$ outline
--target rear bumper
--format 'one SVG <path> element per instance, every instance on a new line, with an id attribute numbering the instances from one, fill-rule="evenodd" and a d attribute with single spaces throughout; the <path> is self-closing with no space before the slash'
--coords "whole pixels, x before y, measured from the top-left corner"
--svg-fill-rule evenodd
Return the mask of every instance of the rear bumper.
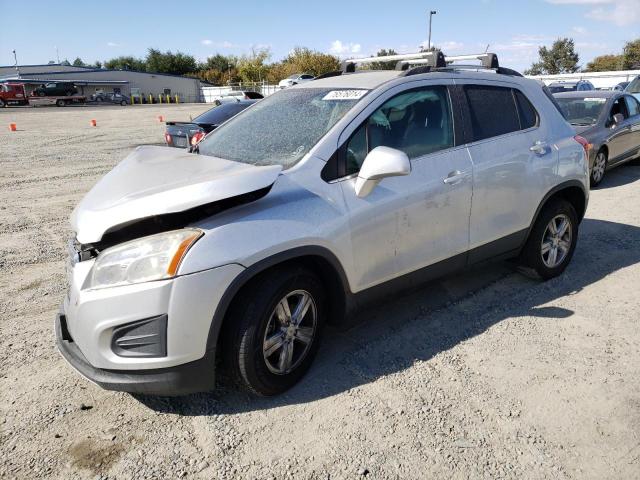
<path id="1" fill-rule="evenodd" d="M 70 335 L 66 326 L 66 318 L 64 312 L 56 314 L 55 323 L 56 343 L 61 354 L 71 366 L 90 381 L 107 390 L 154 395 L 175 396 L 212 390 L 215 385 L 215 352 L 211 351 L 206 353 L 202 359 L 184 364 L 165 368 L 141 370 L 111 370 L 96 368 L 90 364 Z"/>

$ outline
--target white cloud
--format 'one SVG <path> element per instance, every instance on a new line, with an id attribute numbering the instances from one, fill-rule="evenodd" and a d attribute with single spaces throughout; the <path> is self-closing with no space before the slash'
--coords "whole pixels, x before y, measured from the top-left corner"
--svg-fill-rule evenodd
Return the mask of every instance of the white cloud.
<path id="1" fill-rule="evenodd" d="M 360 53 L 362 49 L 361 45 L 357 43 L 344 43 L 340 40 L 336 40 L 331 43 L 331 46 L 329 52 L 339 57 L 352 55 L 356 55 Z"/>
<path id="2" fill-rule="evenodd" d="M 121 44 L 113 42 L 109 41 L 111 42 L 107 42 L 107 46 L 110 47 L 117 47 L 121 46 Z"/>
<path id="3" fill-rule="evenodd" d="M 638 24 L 640 21 L 640 0 L 546 0 L 547 3 L 559 5 L 578 5 L 592 7 L 584 16 L 594 20 L 612 23 L 619 26 L 624 26 Z"/>
<path id="4" fill-rule="evenodd" d="M 573 28 L 572 26 L 571 32 L 577 35 L 583 35 L 587 33 L 587 29 L 583 27 L 578 26 L 574 26 Z"/>
<path id="5" fill-rule="evenodd" d="M 239 46 L 233 43 L 228 41 L 216 42 L 209 39 L 205 39 L 201 41 L 201 44 L 207 46 L 211 46 L 219 48 L 235 48 Z"/>

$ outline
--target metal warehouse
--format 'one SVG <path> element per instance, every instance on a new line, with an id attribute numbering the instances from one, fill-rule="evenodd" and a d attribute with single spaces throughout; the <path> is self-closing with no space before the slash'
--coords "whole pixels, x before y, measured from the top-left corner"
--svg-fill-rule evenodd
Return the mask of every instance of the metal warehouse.
<path id="1" fill-rule="evenodd" d="M 82 67 L 58 64 L 40 65 L 0 66 L 0 81 L 19 81 L 24 84 L 28 94 L 40 84 L 52 81 L 64 81 L 73 82 L 77 87 L 80 94 L 90 96 L 98 91 L 118 93 L 128 96 L 147 98 L 150 94 L 154 97 L 161 95 L 178 96 L 181 102 L 202 102 L 201 88 L 204 83 L 194 78 L 159 73 L 124 70 L 99 69 L 92 67 Z"/>

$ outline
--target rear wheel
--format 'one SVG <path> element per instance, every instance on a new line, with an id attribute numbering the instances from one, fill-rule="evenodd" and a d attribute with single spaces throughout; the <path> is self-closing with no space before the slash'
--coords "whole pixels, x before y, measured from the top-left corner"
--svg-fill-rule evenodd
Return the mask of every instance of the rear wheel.
<path id="1" fill-rule="evenodd" d="M 6 106 L 6 104 L 3 99 L 0 99 L 0 108 L 2 108 Z"/>
<path id="2" fill-rule="evenodd" d="M 531 232 L 523 251 L 522 256 L 524 263 L 531 268 L 542 278 L 546 280 L 560 275 L 567 267 L 573 255 L 577 241 L 578 231 L 578 218 L 574 208 L 569 202 L 563 199 L 553 199 L 541 211 Z"/>
<path id="3" fill-rule="evenodd" d="M 66 104 L 64 100 L 60 99 L 59 98 L 56 102 L 56 105 L 59 107 L 61 107 L 65 105 Z"/>
<path id="4" fill-rule="evenodd" d="M 238 384 L 258 395 L 269 396 L 282 393 L 298 382 L 311 366 L 320 342 L 320 336 L 326 313 L 326 298 L 322 284 L 314 273 L 302 267 L 292 267 L 274 270 L 251 282 L 236 299 L 226 319 L 223 334 L 223 352 L 225 365 Z"/>
<path id="5" fill-rule="evenodd" d="M 600 150 L 597 154 L 591 171 L 590 178 L 590 183 L 591 187 L 595 187 L 600 184 L 605 175 L 608 160 L 605 150 Z"/>
<path id="6" fill-rule="evenodd" d="M 123 99 L 120 103 L 121 106 L 126 106 L 127 104 L 128 103 L 124 100 Z"/>

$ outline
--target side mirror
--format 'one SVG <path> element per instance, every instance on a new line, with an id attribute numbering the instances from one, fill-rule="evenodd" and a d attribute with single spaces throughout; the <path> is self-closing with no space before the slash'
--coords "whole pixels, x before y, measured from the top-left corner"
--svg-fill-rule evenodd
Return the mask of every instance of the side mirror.
<path id="1" fill-rule="evenodd" d="M 613 125 L 618 125 L 624 121 L 624 117 L 622 114 L 618 113 L 613 115 Z"/>
<path id="2" fill-rule="evenodd" d="M 408 157 L 404 152 L 389 147 L 381 146 L 375 148 L 366 156 L 357 178 L 355 185 L 355 193 L 359 198 L 363 198 L 369 195 L 377 184 L 383 179 L 388 177 L 409 175 L 411 169 L 411 165 Z"/>

